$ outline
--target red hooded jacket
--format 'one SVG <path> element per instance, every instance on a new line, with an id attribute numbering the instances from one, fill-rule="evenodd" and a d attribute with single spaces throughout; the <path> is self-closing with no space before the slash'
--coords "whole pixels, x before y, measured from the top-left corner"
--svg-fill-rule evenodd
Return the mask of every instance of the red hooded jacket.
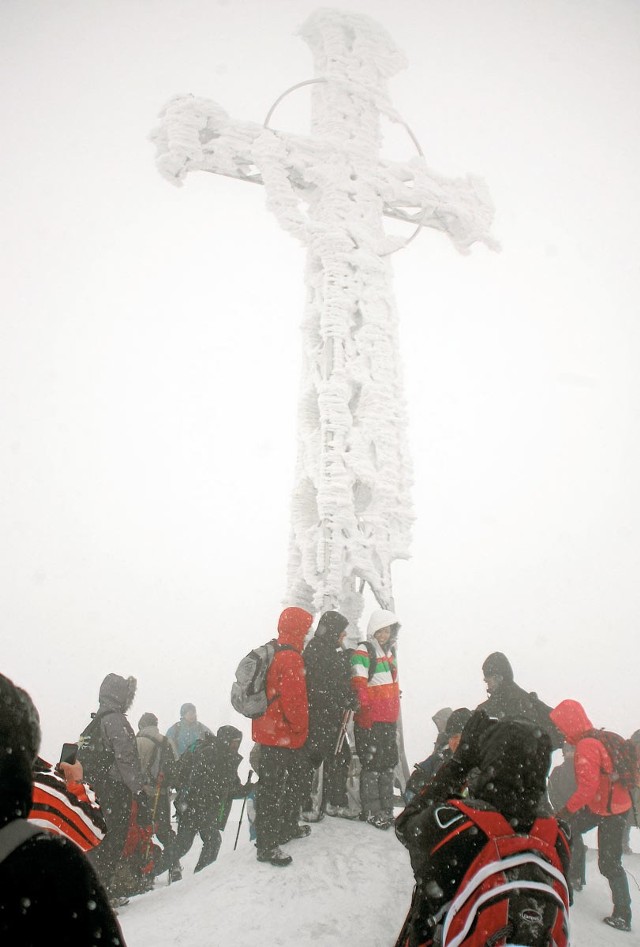
<path id="1" fill-rule="evenodd" d="M 563 700 L 550 714 L 551 720 L 564 735 L 569 743 L 575 746 L 574 764 L 577 788 L 566 804 L 566 809 L 572 814 L 585 806 L 596 815 L 616 815 L 628 811 L 631 806 L 630 792 L 618 782 L 611 780 L 610 775 L 613 771 L 613 764 L 610 756 L 601 741 L 594 737 L 584 735 L 593 730 L 593 726 L 580 703 L 572 700 Z"/>
<path id="2" fill-rule="evenodd" d="M 278 623 L 278 643 L 291 646 L 294 650 L 288 649 L 277 651 L 267 673 L 266 686 L 268 705 L 266 712 L 252 722 L 252 735 L 255 742 L 263 745 L 299 749 L 305 743 L 308 733 L 308 703 L 304 665 L 301 653 L 306 635 L 313 621 L 312 616 L 302 608 L 290 607 L 281 613 Z"/>

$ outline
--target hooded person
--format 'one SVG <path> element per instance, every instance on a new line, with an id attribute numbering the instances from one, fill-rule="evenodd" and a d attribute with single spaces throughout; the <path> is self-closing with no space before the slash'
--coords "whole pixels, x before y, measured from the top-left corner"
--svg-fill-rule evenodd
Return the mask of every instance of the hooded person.
<path id="1" fill-rule="evenodd" d="M 198 720 L 196 707 L 193 703 L 185 702 L 180 709 L 180 719 L 169 728 L 166 735 L 171 743 L 176 757 L 181 757 L 184 752 L 192 746 L 207 733 L 212 734 L 212 730 Z"/>
<path id="2" fill-rule="evenodd" d="M 176 783 L 175 807 L 178 824 L 175 858 L 181 858 L 190 850 L 195 838 L 199 834 L 203 844 L 194 872 L 199 872 L 217 859 L 222 839 L 221 832 L 226 826 L 233 798 L 243 797 L 245 788 L 240 781 L 237 770 L 242 758 L 238 752 L 242 736 L 241 732 L 232 725 L 219 728 L 216 736 L 208 732 L 181 756 Z"/>
<path id="3" fill-rule="evenodd" d="M 449 710 L 442 734 L 445 742 L 438 747 L 438 740 L 434 751 L 423 761 L 415 765 L 413 772 L 410 776 L 403 794 L 405 802 L 409 803 L 414 796 L 430 781 L 443 763 L 450 759 L 457 748 L 464 727 L 472 714 L 468 708 L 459 708 L 453 711 Z"/>
<path id="4" fill-rule="evenodd" d="M 568 819 L 573 835 L 578 837 L 597 826 L 598 832 L 598 865 L 601 873 L 609 883 L 613 904 L 613 913 L 603 919 L 607 925 L 623 931 L 631 931 L 631 904 L 627 877 L 622 863 L 623 845 L 629 813 L 632 805 L 630 792 L 616 777 L 612 758 L 580 703 L 574 700 L 564 700 L 551 711 L 551 719 L 574 749 L 575 790 L 557 816 Z M 572 874 L 580 879 L 584 873 L 584 846 L 578 845 L 574 847 Z"/>
<path id="5" fill-rule="evenodd" d="M 507 657 L 501 652 L 494 652 L 485 659 L 482 666 L 483 675 L 489 696 L 487 700 L 478 705 L 478 709 L 482 709 L 489 716 L 500 720 L 507 719 L 528 721 L 539 726 L 547 732 L 552 742 L 553 749 L 559 749 L 563 741 L 549 717 L 551 707 L 540 700 L 535 692 L 527 692 L 515 683 L 513 669 Z"/>
<path id="6" fill-rule="evenodd" d="M 308 736 L 308 700 L 304 664 L 301 651 L 313 619 L 311 614 L 297 606 L 283 609 L 278 621 L 278 634 L 275 653 L 267 672 L 266 681 L 267 710 L 262 716 L 253 720 L 252 735 L 255 742 L 261 745 L 260 774 L 256 805 L 256 843 L 258 860 L 280 866 L 288 865 L 293 859 L 278 847 L 293 838 L 302 838 L 310 833 L 309 826 L 297 823 L 301 807 L 302 762 L 300 752 Z"/>
<path id="7" fill-rule="evenodd" d="M 31 807 L 33 771 L 40 743 L 40 731 L 38 714 L 29 696 L 4 676 L 0 674 L 0 943 L 30 947 L 51 942 L 54 930 L 56 944 L 66 947 L 94 944 L 98 941 L 121 947 L 125 947 L 125 941 L 106 894 L 93 868 L 76 843 L 52 831 L 44 831 L 26 819 Z"/>
<path id="8" fill-rule="evenodd" d="M 304 649 L 303 658 L 305 666 L 309 713 L 309 734 L 303 750 L 303 781 L 302 818 L 308 822 L 319 821 L 323 811 L 332 816 L 351 818 L 346 787 L 348 769 L 351 755 L 346 739 L 337 752 L 338 738 L 347 713 L 358 707 L 350 683 L 350 666 L 347 654 L 342 648 L 349 620 L 335 610 L 328 610 L 321 615 L 314 635 Z M 311 795 L 314 772 L 323 766 L 323 803 L 319 810 L 313 810 Z"/>
<path id="9" fill-rule="evenodd" d="M 394 769 L 398 762 L 397 725 L 400 709 L 400 697 L 394 645 L 399 626 L 397 617 L 390 610 L 380 609 L 373 612 L 368 623 L 367 640 L 360 642 L 351 656 L 351 683 L 358 700 L 358 709 L 354 719 L 354 731 L 356 750 L 362 768 L 360 776 L 361 819 L 380 829 L 388 829 L 393 821 Z"/>
<path id="10" fill-rule="evenodd" d="M 150 822 L 150 810 L 148 799 L 151 790 L 146 791 L 134 731 L 126 716 L 135 696 L 137 684 L 135 677 L 126 678 L 111 672 L 103 679 L 99 692 L 99 707 L 94 719 L 99 720 L 99 732 L 105 748 L 113 754 L 113 762 L 94 787 L 106 821 L 107 833 L 103 842 L 88 854 L 108 892 L 114 876 L 128 836 L 133 800 L 137 806 L 137 820 L 140 825 L 148 826 Z"/>
<path id="11" fill-rule="evenodd" d="M 448 923 L 447 913 L 452 903 L 462 918 L 465 906 L 457 896 L 465 884 L 465 892 L 474 890 L 473 866 L 497 830 L 504 838 L 513 833 L 515 851 L 527 851 L 528 841 L 517 841 L 534 837 L 544 839 L 545 859 L 554 864 L 556 874 L 540 873 L 539 866 L 516 868 L 517 877 L 550 887 L 547 897 L 537 887 L 533 906 L 526 901 L 514 906 L 508 898 L 500 907 L 499 931 L 484 928 L 485 918 L 479 919 L 487 943 L 549 944 L 552 931 L 565 937 L 553 943 L 568 943 L 563 928 L 569 901 L 567 878 L 570 854 L 566 831 L 543 812 L 546 780 L 551 758 L 551 743 L 547 734 L 530 723 L 492 720 L 482 711 L 475 711 L 464 726 L 457 748 L 426 787 L 410 803 L 396 821 L 396 835 L 408 850 L 416 883 L 409 913 L 397 942 L 397 947 L 413 947 L 434 942 Z M 538 926 L 523 933 L 529 921 Z M 463 799 L 464 786 L 469 786 L 469 796 Z"/>
<path id="12" fill-rule="evenodd" d="M 452 712 L 452 708 L 446 707 L 438 710 L 431 718 L 436 726 L 438 734 L 434 746 L 434 751 L 438 751 L 446 746 L 447 742 L 445 731 L 447 721 Z"/>

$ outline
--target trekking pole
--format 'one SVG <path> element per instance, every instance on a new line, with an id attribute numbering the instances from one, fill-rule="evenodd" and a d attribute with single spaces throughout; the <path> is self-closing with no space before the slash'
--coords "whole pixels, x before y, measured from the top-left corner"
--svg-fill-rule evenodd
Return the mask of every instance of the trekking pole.
<path id="1" fill-rule="evenodd" d="M 151 814 L 151 828 L 152 830 L 147 841 L 145 856 L 145 859 L 148 860 L 152 842 L 152 837 L 154 833 L 154 828 L 158 804 L 162 786 L 163 776 L 165 774 L 159 774 Z"/>
<path id="2" fill-rule="evenodd" d="M 238 827 L 233 850 L 235 851 L 237 847 L 240 832 L 245 809 L 246 804 L 247 796 L 250 790 L 251 782 L 251 778 L 253 774 L 253 770 L 249 770 L 246 789 L 242 805 L 240 819 L 239 817 Z"/>
<path id="3" fill-rule="evenodd" d="M 347 729 L 353 714 L 353 710 L 346 710 L 343 715 L 340 731 L 339 731 L 334 752 L 334 756 L 338 756 L 338 755 L 342 749 L 346 737 Z"/>

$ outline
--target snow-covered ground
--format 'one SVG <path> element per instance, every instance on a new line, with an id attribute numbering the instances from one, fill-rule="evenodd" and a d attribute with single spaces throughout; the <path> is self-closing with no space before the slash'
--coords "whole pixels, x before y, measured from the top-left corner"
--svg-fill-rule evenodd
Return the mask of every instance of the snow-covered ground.
<path id="1" fill-rule="evenodd" d="M 392 832 L 380 832 L 365 824 L 327 818 L 313 827 L 311 837 L 289 843 L 287 849 L 293 856 L 293 865 L 281 869 L 258 863 L 243 825 L 238 851 L 232 852 L 237 823 L 230 822 L 218 861 L 197 875 L 191 873 L 199 852 L 199 841 L 183 861 L 184 881 L 168 886 L 162 877 L 154 891 L 134 899 L 119 912 L 128 947 L 214 947 L 221 944 L 237 947 L 290 947 L 317 943 L 321 947 L 392 947 L 408 907 L 413 881 L 407 854 Z M 577 897 L 572 912 L 572 947 L 621 947 L 638 943 L 638 935 L 615 932 L 601 923 L 611 906 L 608 886 L 597 870 L 595 851 L 588 851 L 588 885 Z M 626 869 L 640 881 L 640 854 L 625 857 Z M 634 878 L 630 876 L 633 903 L 640 931 L 640 893 Z"/>

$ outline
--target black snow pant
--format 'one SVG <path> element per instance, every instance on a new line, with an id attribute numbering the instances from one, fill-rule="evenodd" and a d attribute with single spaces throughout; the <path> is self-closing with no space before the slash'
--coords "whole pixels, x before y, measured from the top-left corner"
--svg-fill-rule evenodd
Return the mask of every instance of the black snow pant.
<path id="1" fill-rule="evenodd" d="M 345 739 L 337 756 L 335 750 L 339 728 L 335 733 L 336 738 L 329 747 L 315 747 L 311 745 L 305 745 L 301 751 L 301 805 L 303 811 L 309 811 L 313 808 L 311 796 L 315 772 L 322 766 L 322 775 L 323 783 L 321 809 L 327 802 L 333 806 L 348 807 L 348 797 L 346 789 L 351 753 L 348 743 Z"/>
<path id="2" fill-rule="evenodd" d="M 622 862 L 623 840 L 628 817 L 628 812 L 617 815 L 598 816 L 586 808 L 576 813 L 570 820 L 575 852 L 575 839 L 593 828 L 598 827 L 598 866 L 601 873 L 608 881 L 611 891 L 613 903 L 613 914 L 631 923 L 631 902 L 627 877 Z M 575 854 L 572 858 L 571 876 L 580 880 L 580 873 L 584 874 L 584 861 L 582 866 L 574 864 Z M 582 848 L 584 860 L 584 843 Z M 580 848 L 577 852 L 580 859 Z"/>
<path id="3" fill-rule="evenodd" d="M 256 846 L 259 854 L 267 852 L 290 840 L 297 829 L 302 800 L 302 759 L 300 750 L 262 745 L 261 749 L 259 779 L 256 795 Z"/>
<path id="4" fill-rule="evenodd" d="M 121 781 L 108 780 L 96 787 L 96 794 L 106 822 L 107 829 L 105 837 L 99 845 L 87 854 L 97 872 L 103 884 L 108 890 L 124 848 L 129 829 L 132 803 L 132 793 Z"/>
<path id="5" fill-rule="evenodd" d="M 198 872 L 216 860 L 220 849 L 222 837 L 214 818 L 188 811 L 179 816 L 177 836 L 173 850 L 174 863 L 177 863 L 190 849 L 197 834 L 201 837 L 203 844 L 201 852 L 197 863 L 194 872 Z"/>
<path id="6" fill-rule="evenodd" d="M 357 754 L 361 764 L 360 785 L 361 808 L 364 815 L 383 815 L 387 817 L 393 817 L 394 771 L 398 761 L 398 755 L 395 723 L 373 723 L 371 729 L 365 729 L 356 725 L 354 731 Z"/>

